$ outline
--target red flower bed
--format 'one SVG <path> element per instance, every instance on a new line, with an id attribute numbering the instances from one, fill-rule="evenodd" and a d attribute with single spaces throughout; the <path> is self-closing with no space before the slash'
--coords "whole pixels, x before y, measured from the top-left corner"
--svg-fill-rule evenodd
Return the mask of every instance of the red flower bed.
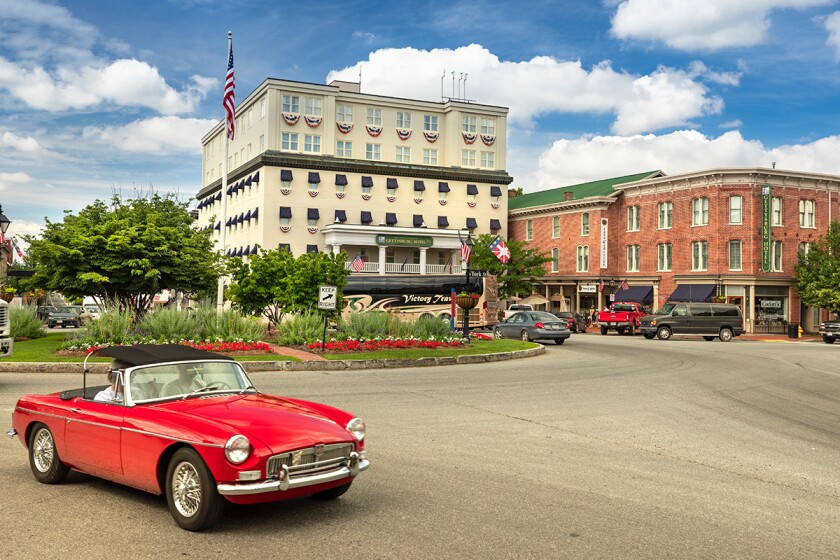
<path id="1" fill-rule="evenodd" d="M 256 351 L 262 351 L 271 352 L 270 346 L 264 342 L 225 342 L 221 341 L 207 342 L 201 342 L 181 341 L 179 344 L 206 351 L 221 353 Z M 86 354 L 91 354 L 100 348 L 93 346 L 86 349 Z"/>
<path id="2" fill-rule="evenodd" d="M 444 347 L 457 347 L 462 343 L 458 340 L 447 341 L 404 339 L 383 339 L 381 340 L 373 340 L 359 341 L 355 340 L 335 341 L 325 342 L 324 347 L 325 351 L 336 352 L 371 351 L 377 350 L 390 349 L 427 348 L 433 349 Z M 319 341 L 308 345 L 309 350 L 321 350 L 321 344 Z"/>
<path id="3" fill-rule="evenodd" d="M 493 340 L 493 337 L 487 335 L 482 333 L 470 332 L 470 336 L 478 340 Z"/>

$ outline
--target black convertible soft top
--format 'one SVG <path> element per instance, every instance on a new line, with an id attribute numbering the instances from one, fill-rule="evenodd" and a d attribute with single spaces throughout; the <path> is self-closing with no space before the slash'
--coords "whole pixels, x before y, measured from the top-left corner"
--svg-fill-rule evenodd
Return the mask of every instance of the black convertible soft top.
<path id="1" fill-rule="evenodd" d="M 136 345 L 104 347 L 97 350 L 93 353 L 102 356 L 111 357 L 127 363 L 133 366 L 148 365 L 160 363 L 194 360 L 224 360 L 233 361 L 233 357 L 197 349 L 192 347 L 178 344 L 138 344 Z"/>

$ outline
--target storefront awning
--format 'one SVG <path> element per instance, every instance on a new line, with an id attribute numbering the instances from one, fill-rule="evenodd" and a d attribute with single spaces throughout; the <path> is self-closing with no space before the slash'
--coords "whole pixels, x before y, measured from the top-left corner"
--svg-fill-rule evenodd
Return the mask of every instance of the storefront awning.
<path id="1" fill-rule="evenodd" d="M 653 286 L 629 286 L 628 290 L 618 290 L 615 294 L 615 302 L 634 302 L 646 304 L 651 304 L 653 301 Z"/>
<path id="2" fill-rule="evenodd" d="M 668 301 L 677 302 L 708 302 L 715 291 L 716 287 L 714 284 L 680 284 L 668 299 Z"/>

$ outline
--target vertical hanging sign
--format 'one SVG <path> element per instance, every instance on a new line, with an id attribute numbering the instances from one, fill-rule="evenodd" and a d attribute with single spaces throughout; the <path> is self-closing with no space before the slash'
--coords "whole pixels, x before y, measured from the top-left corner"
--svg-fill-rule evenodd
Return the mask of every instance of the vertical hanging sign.
<path id="1" fill-rule="evenodd" d="M 762 272 L 769 272 L 771 268 L 771 202 L 770 187 L 766 185 L 762 187 L 762 208 L 761 221 L 762 247 L 761 268 Z"/>
<path id="2" fill-rule="evenodd" d="M 600 268 L 604 269 L 608 268 L 608 219 L 604 217 L 601 221 L 600 255 Z"/>

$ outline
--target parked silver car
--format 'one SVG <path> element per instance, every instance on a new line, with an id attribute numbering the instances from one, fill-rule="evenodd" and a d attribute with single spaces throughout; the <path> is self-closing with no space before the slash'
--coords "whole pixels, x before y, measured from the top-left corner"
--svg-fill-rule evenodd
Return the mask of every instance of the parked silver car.
<path id="1" fill-rule="evenodd" d="M 539 340 L 551 340 L 558 344 L 562 344 L 570 337 L 571 333 L 565 321 L 548 312 L 536 311 L 523 311 L 512 315 L 495 326 L 494 332 L 495 338 L 518 338 L 524 341 Z"/>

